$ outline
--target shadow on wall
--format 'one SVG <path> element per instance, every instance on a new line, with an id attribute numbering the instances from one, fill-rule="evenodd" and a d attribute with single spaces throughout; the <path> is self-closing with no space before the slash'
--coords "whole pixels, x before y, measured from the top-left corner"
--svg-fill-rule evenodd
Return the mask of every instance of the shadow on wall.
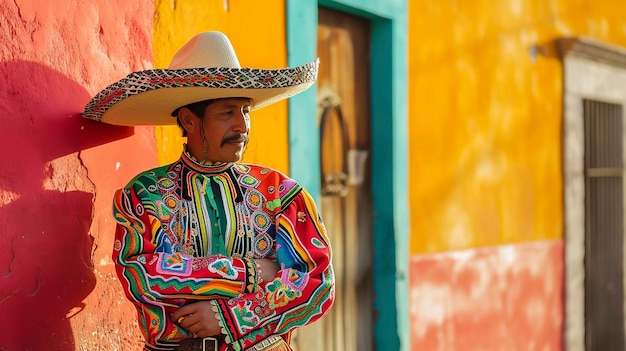
<path id="1" fill-rule="evenodd" d="M 111 126 L 83 119 L 79 114 L 90 97 L 85 89 L 58 72 L 35 62 L 0 62 L 0 246 L 0 340 L 0 351 L 23 350 L 76 350 L 70 320 L 84 309 L 83 301 L 95 287 L 96 278 L 93 272 L 92 253 L 94 249 L 94 239 L 89 232 L 92 220 L 95 190 L 81 161 L 79 151 L 133 135 L 133 128 Z"/>

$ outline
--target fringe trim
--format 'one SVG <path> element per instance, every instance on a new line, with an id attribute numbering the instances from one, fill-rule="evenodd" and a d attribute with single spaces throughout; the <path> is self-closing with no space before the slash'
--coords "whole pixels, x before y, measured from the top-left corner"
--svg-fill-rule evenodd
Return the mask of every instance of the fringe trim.
<path id="1" fill-rule="evenodd" d="M 283 338 L 277 335 L 272 335 L 255 345 L 250 348 L 246 349 L 246 351 L 290 351 L 290 349 L 287 345 Z"/>
<path id="2" fill-rule="evenodd" d="M 215 319 L 217 320 L 221 330 L 221 332 L 225 337 L 224 341 L 229 344 L 232 344 L 232 341 L 224 325 L 217 302 L 213 300 L 210 300 L 211 306 L 212 304 L 212 309 L 215 314 Z"/>

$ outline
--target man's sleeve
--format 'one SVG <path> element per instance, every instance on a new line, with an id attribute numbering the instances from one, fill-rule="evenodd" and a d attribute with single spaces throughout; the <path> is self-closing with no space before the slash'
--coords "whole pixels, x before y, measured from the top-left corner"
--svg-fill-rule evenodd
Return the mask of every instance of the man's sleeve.
<path id="1" fill-rule="evenodd" d="M 144 187 L 131 187 L 115 191 L 113 211 L 117 222 L 116 229 L 113 256 L 119 278 L 129 299 L 134 302 L 148 304 L 160 304 L 175 307 L 190 299 L 200 300 L 235 297 L 242 293 L 249 293 L 258 290 L 256 266 L 251 258 L 240 259 L 218 255 L 200 258 L 184 255 L 171 249 L 176 245 L 163 231 L 158 213 L 162 213 L 155 201 L 148 196 L 149 192 Z M 170 250 L 162 250 L 167 246 Z"/>
<path id="2" fill-rule="evenodd" d="M 272 334 L 282 334 L 315 321 L 324 315 L 330 308 L 334 299 L 334 277 L 331 264 L 331 254 L 328 237 L 313 200 L 303 188 L 277 218 L 276 250 L 280 270 L 272 281 L 262 283 L 262 290 L 255 293 L 247 293 L 235 298 L 213 300 L 214 310 L 220 322 L 227 341 L 236 349 L 244 349 L 251 346 Z"/>

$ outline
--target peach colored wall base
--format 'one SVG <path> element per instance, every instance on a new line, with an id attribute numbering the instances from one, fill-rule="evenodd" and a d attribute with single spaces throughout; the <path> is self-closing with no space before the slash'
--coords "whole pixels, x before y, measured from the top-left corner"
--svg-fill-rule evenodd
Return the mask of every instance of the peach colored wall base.
<path id="1" fill-rule="evenodd" d="M 563 315 L 563 241 L 539 241 L 530 243 L 518 244 L 436 254 L 412 256 L 410 264 L 410 303 L 412 350 L 446 351 L 451 350 L 506 350 L 510 351 L 561 350 Z"/>

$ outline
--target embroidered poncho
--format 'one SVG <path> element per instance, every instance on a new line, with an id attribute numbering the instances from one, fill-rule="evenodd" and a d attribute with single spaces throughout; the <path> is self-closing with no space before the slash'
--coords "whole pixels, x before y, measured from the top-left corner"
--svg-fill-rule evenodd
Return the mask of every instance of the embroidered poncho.
<path id="1" fill-rule="evenodd" d="M 234 350 L 245 349 L 272 334 L 279 334 L 288 340 L 292 330 L 318 319 L 328 311 L 334 299 L 334 283 L 328 238 L 311 196 L 293 180 L 274 170 L 254 165 L 235 163 L 207 166 L 196 163 L 183 153 L 178 162 L 141 173 L 114 195 L 114 215 L 117 222 L 113 255 L 118 275 L 127 296 L 137 308 L 140 327 L 146 340 L 146 349 L 174 350 L 180 340 L 190 338 L 189 334 L 170 318 L 171 314 L 184 304 L 202 300 L 212 300 L 228 346 Z M 259 283 L 254 258 L 269 258 L 279 263 L 281 267 L 274 280 Z"/>

